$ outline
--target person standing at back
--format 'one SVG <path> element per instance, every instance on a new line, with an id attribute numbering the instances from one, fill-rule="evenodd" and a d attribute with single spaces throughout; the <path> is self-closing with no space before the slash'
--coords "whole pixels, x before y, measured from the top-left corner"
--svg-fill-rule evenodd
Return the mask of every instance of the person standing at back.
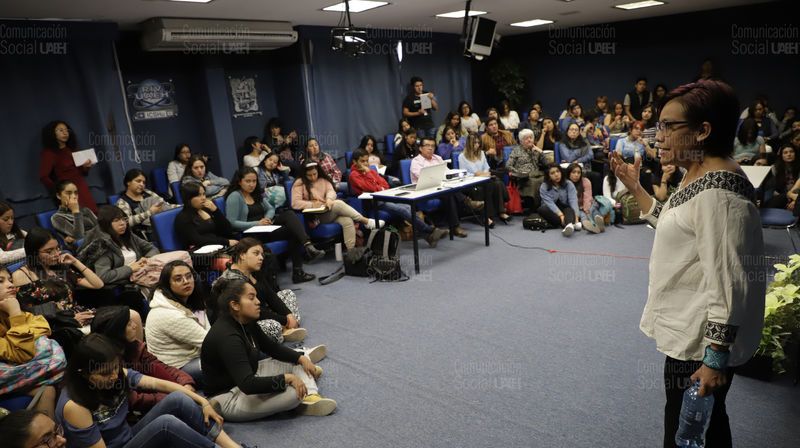
<path id="1" fill-rule="evenodd" d="M 432 115 L 432 111 L 438 110 L 438 104 L 433 93 L 425 91 L 422 78 L 415 76 L 410 79 L 410 86 L 411 90 L 408 96 L 404 99 L 402 107 L 403 117 L 408 119 L 412 127 L 417 129 L 419 138 L 426 136 L 433 138 L 436 133 L 436 129 Z M 422 96 L 428 96 L 432 107 L 426 109 L 422 107 Z"/>
<path id="2" fill-rule="evenodd" d="M 625 110 L 625 114 L 627 115 L 631 122 L 639 120 L 642 120 L 642 111 L 646 105 L 652 103 L 652 94 L 647 89 L 647 78 L 640 76 L 636 81 L 634 89 L 626 94 L 623 103 Z"/>

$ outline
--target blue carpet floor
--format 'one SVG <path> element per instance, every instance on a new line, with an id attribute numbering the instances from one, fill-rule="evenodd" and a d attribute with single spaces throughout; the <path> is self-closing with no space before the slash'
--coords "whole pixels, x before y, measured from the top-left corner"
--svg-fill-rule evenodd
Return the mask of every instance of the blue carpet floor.
<path id="1" fill-rule="evenodd" d="M 422 273 L 413 276 L 410 242 L 401 244 L 401 259 L 412 280 L 402 283 L 369 283 L 364 279 L 347 277 L 331 285 L 303 284 L 297 294 L 309 335 L 305 345 L 328 344 L 328 358 L 320 363 L 326 372 L 320 380 L 321 393 L 339 401 L 337 413 L 327 417 L 279 416 L 254 423 L 226 425 L 236 440 L 261 446 L 370 447 L 655 447 L 661 445 L 664 396 L 662 373 L 664 358 L 637 328 L 647 293 L 648 263 L 654 232 L 645 226 L 627 226 L 594 236 L 581 231 L 568 240 L 553 230 L 543 233 L 522 230 L 519 217 L 509 226 L 497 225 L 489 248 L 484 247 L 482 231 L 472 224 L 469 238 L 441 242 L 436 250 L 421 244 Z M 771 383 L 736 376 L 727 400 L 735 447 L 797 447 L 800 440 L 800 386 L 794 388 L 787 378 Z M 768 254 L 783 258 L 792 250 L 785 231 L 764 230 Z M 307 269 L 317 275 L 331 273 L 338 265 L 330 258 Z M 555 253 L 512 246 L 551 248 Z"/>

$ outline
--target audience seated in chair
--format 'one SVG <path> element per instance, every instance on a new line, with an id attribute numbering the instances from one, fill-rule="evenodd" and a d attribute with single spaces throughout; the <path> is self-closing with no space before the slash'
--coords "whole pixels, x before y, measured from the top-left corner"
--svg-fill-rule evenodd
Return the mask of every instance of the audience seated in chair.
<path id="1" fill-rule="evenodd" d="M 645 106 L 653 102 L 652 94 L 647 88 L 647 80 L 645 77 L 639 76 L 635 82 L 634 89 L 627 93 L 624 98 L 623 103 L 625 114 L 631 122 L 639 120 L 642 120 L 642 111 Z"/>
<path id="2" fill-rule="evenodd" d="M 351 189 L 356 196 L 366 192 L 370 193 L 385 190 L 390 188 L 389 184 L 376 172 L 370 169 L 369 160 L 369 153 L 358 148 L 353 154 L 353 163 L 351 167 L 350 182 Z M 382 202 L 379 207 L 383 210 L 406 221 L 411 223 L 415 226 L 417 233 L 425 239 L 431 247 L 435 247 L 440 239 L 450 232 L 446 229 L 439 229 L 426 223 L 416 215 L 412 217 L 410 205 L 390 202 Z"/>
<path id="3" fill-rule="evenodd" d="M 293 268 L 292 279 L 294 283 L 306 282 L 317 278 L 312 274 L 303 271 L 304 256 L 310 260 L 315 261 L 325 256 L 325 252 L 315 248 L 300 219 L 293 210 L 284 210 L 276 214 L 275 210 L 257 187 L 257 174 L 253 168 L 241 168 L 235 174 L 226 197 L 225 216 L 235 231 L 242 232 L 255 226 L 262 226 L 275 225 L 281 227 L 271 232 L 254 234 L 263 242 L 270 242 L 284 240 L 288 240 Z"/>
<path id="4" fill-rule="evenodd" d="M 192 156 L 191 150 L 188 144 L 183 143 L 179 143 L 175 148 L 173 160 L 169 162 L 167 169 L 168 183 L 181 182 L 187 167 L 187 165 Z"/>
<path id="5" fill-rule="evenodd" d="M 320 170 L 318 164 L 312 162 L 304 165 L 302 169 L 302 176 L 294 182 L 291 192 L 292 198 L 291 202 L 294 209 L 298 211 L 314 208 L 324 207 L 325 211 L 306 216 L 306 220 L 327 223 L 335 222 L 341 225 L 343 233 L 344 243 L 347 250 L 354 248 L 356 241 L 356 234 L 355 223 L 360 223 L 373 230 L 376 226 L 375 220 L 366 218 L 347 204 L 337 198 L 333 183 L 322 170 Z"/>
<path id="6" fill-rule="evenodd" d="M 560 130 L 562 133 L 566 133 L 570 125 L 574 123 L 578 125 L 579 129 L 582 129 L 585 124 L 585 120 L 583 116 L 583 112 L 581 104 L 576 103 L 571 106 L 568 116 L 560 120 Z"/>
<path id="7" fill-rule="evenodd" d="M 29 312 L 23 311 L 17 297 L 16 287 L 12 283 L 11 276 L 6 267 L 0 265 L 0 363 L 15 365 L 25 364 L 31 362 L 36 354 L 36 342 L 38 338 L 50 336 L 51 330 L 44 316 L 38 316 Z M 35 409 L 53 415 L 55 407 L 56 393 L 54 386 L 47 386 Z M 38 388 L 17 390 L 15 395 L 26 395 L 33 396 L 38 392 Z M 4 386 L 8 385 L 5 381 L 10 381 L 10 378 L 4 378 Z"/>
<path id="8" fill-rule="evenodd" d="M 550 225 L 556 228 L 562 228 L 562 235 L 567 237 L 571 236 L 576 229 L 576 226 L 579 222 L 576 212 L 579 209 L 577 201 L 577 192 L 573 183 L 563 176 L 561 168 L 555 164 L 551 164 L 548 168 L 546 177 L 540 188 L 540 194 L 543 204 L 539 207 L 538 212 L 542 218 L 546 220 Z"/>
<path id="9" fill-rule="evenodd" d="M 281 162 L 278 154 L 273 152 L 267 155 L 257 169 L 258 181 L 258 188 L 263 192 L 265 197 L 269 202 L 273 208 L 278 209 L 286 206 L 286 199 L 285 182 L 289 180 L 288 174 L 290 169 L 281 165 Z"/>
<path id="10" fill-rule="evenodd" d="M 190 159 L 181 181 L 182 186 L 189 184 L 198 184 L 203 186 L 209 199 L 213 199 L 224 195 L 229 185 L 229 180 L 215 175 L 207 170 L 205 159 L 201 156 L 197 155 L 193 155 Z M 184 197 L 182 197 L 185 203 L 188 200 Z"/>
<path id="11" fill-rule="evenodd" d="M 610 134 L 616 134 L 627 133 L 629 129 L 629 126 L 632 121 L 624 112 L 624 108 L 621 102 L 615 102 L 613 105 L 613 114 L 606 115 L 605 121 L 604 125 L 608 128 Z"/>
<path id="12" fill-rule="evenodd" d="M 770 168 L 773 175 L 770 185 L 773 193 L 771 197 L 766 197 L 762 208 L 780 208 L 794 211 L 796 201 L 800 192 L 800 163 L 797 159 L 795 150 L 791 145 L 787 145 L 780 150 L 775 164 Z"/>
<path id="13" fill-rule="evenodd" d="M 465 137 L 468 135 L 468 132 L 464 130 L 461 124 L 461 118 L 458 113 L 454 112 L 449 112 L 446 117 L 444 121 L 437 129 L 435 138 L 436 142 L 441 142 L 446 128 L 449 127 L 454 129 L 458 138 Z"/>
<path id="14" fill-rule="evenodd" d="M 117 346 L 122 356 L 123 367 L 159 379 L 176 383 L 191 391 L 195 391 L 196 384 L 190 375 L 176 368 L 166 365 L 149 352 L 144 342 L 137 338 L 137 334 L 142 332 L 141 324 L 134 311 L 125 306 L 111 306 L 98 309 L 91 325 L 92 332 L 104 335 Z M 130 390 L 128 396 L 130 410 L 146 413 L 167 396 L 164 392 Z"/>
<path id="15" fill-rule="evenodd" d="M 444 159 L 451 159 L 451 156 L 454 151 L 464 151 L 465 138 L 459 137 L 456 132 L 456 129 L 448 126 L 444 131 L 444 135 L 437 148 L 437 154 Z"/>
<path id="16" fill-rule="evenodd" d="M 766 151 L 765 140 L 762 136 L 758 135 L 758 128 L 755 120 L 751 118 L 747 118 L 741 124 L 737 132 L 737 136 L 734 140 L 734 151 L 733 158 L 741 165 L 768 165 Z"/>
<path id="17" fill-rule="evenodd" d="M 540 119 L 539 111 L 535 108 L 532 107 L 529 111 L 527 119 L 522 125 L 521 123 L 520 130 L 525 129 L 530 129 L 533 133 L 534 142 L 538 140 L 540 135 L 542 134 L 542 124 L 539 119 Z"/>
<path id="18" fill-rule="evenodd" d="M 594 154 L 592 149 L 588 142 L 582 137 L 579 125 L 573 121 L 568 127 L 560 144 L 560 158 L 562 163 L 576 163 L 580 164 L 582 168 L 588 172 L 591 171 L 591 162 L 594 158 Z"/>
<path id="19" fill-rule="evenodd" d="M 59 203 L 59 207 L 55 214 L 51 216 L 50 220 L 53 227 L 69 248 L 76 248 L 75 243 L 84 238 L 86 233 L 97 226 L 97 219 L 95 214 L 87 207 L 80 207 L 78 195 L 78 190 L 75 184 L 69 180 L 62 180 L 57 183 L 55 188 L 56 198 Z"/>
<path id="20" fill-rule="evenodd" d="M 157 288 L 150 303 L 150 310 L 145 331 L 148 350 L 162 362 L 173 368 L 180 369 L 191 377 L 198 386 L 202 387 L 202 371 L 200 367 L 200 350 L 204 339 L 211 325 L 207 311 L 211 306 L 197 272 L 184 261 L 176 260 L 166 264 L 162 270 Z"/>
<path id="21" fill-rule="evenodd" d="M 504 100 L 501 102 L 499 118 L 500 122 L 505 130 L 514 131 L 518 129 L 520 124 L 520 118 L 517 112 L 511 109 L 510 104 L 508 100 Z"/>
<path id="22" fill-rule="evenodd" d="M 398 130 L 394 137 L 394 142 L 395 148 L 400 145 L 404 138 L 406 134 L 412 127 L 408 119 L 406 118 L 400 118 L 398 125 Z M 414 133 L 416 136 L 416 131 Z"/>
<path id="23" fill-rule="evenodd" d="M 561 135 L 556 126 L 552 118 L 548 117 L 544 117 L 542 121 L 542 132 L 535 144 L 538 147 L 544 151 L 555 151 L 555 145 L 561 137 Z"/>
<path id="24" fill-rule="evenodd" d="M 491 177 L 491 181 L 480 187 L 475 187 L 466 193 L 473 201 L 483 201 L 487 211 L 488 220 L 487 225 L 494 227 L 493 219 L 499 219 L 508 224 L 511 218 L 506 212 L 505 204 L 508 200 L 508 192 L 503 182 L 500 178 L 492 176 L 480 139 L 475 135 L 470 135 L 466 147 L 458 157 L 459 168 L 474 176 L 481 177 Z M 484 187 L 486 191 L 484 200 Z"/>
<path id="25" fill-rule="evenodd" d="M 498 119 L 489 117 L 486 122 L 486 131 L 481 137 L 482 146 L 486 153 L 487 162 L 492 170 L 502 170 L 504 167 L 504 160 L 503 151 L 505 146 L 511 146 L 516 143 L 511 132 L 500 129 Z"/>
<path id="26" fill-rule="evenodd" d="M 15 219 L 14 211 L 10 204 L 4 201 L 0 200 L 0 266 L 7 265 L 21 260 L 25 258 L 24 242 L 26 232 L 20 229 Z"/>
<path id="27" fill-rule="evenodd" d="M 263 161 L 266 156 L 271 153 L 271 149 L 256 136 L 251 136 L 246 138 L 243 144 L 244 152 L 242 163 L 244 167 L 258 167 Z"/>
<path id="28" fill-rule="evenodd" d="M 342 180 L 343 175 L 336 162 L 332 156 L 321 151 L 318 140 L 311 138 L 307 141 L 305 148 L 305 156 L 299 161 L 303 164 L 312 162 L 317 163 L 320 169 L 330 178 L 334 185 L 337 192 L 348 192 L 348 184 Z"/>
<path id="29" fill-rule="evenodd" d="M 130 170 L 126 173 L 123 182 L 126 189 L 121 194 L 115 205 L 121 209 L 127 217 L 129 227 L 134 234 L 148 241 L 153 241 L 153 233 L 150 218 L 154 215 L 166 210 L 179 207 L 168 203 L 156 193 L 145 187 L 147 179 L 143 171 L 135 168 Z"/>
<path id="30" fill-rule="evenodd" d="M 678 189 L 683 176 L 682 170 L 674 165 L 673 164 L 662 166 L 660 179 L 658 183 L 655 182 L 657 178 L 653 175 L 653 184 L 654 196 L 659 202 L 664 202 Z"/>
<path id="31" fill-rule="evenodd" d="M 460 225 L 460 221 L 458 215 L 458 203 L 463 203 L 474 210 L 479 210 L 485 205 L 481 202 L 474 202 L 462 193 L 457 192 L 454 194 L 441 198 L 444 207 L 438 217 L 439 224 L 446 222 L 451 231 L 454 236 L 463 237 L 467 237 L 467 232 Z M 413 184 L 417 182 L 421 171 L 424 167 L 442 164 L 444 163 L 443 159 L 434 153 L 435 144 L 433 138 L 422 138 L 419 154 L 411 161 L 410 168 L 410 179 Z"/>
<path id="32" fill-rule="evenodd" d="M 288 289 L 277 291 L 266 275 L 265 269 L 268 269 L 262 244 L 257 239 L 248 237 L 243 239 L 235 246 L 231 256 L 231 260 L 226 269 L 216 281 L 215 285 L 219 284 L 225 280 L 243 280 L 249 283 L 255 288 L 260 304 L 261 314 L 257 322 L 262 331 L 270 338 L 278 343 L 302 341 L 306 337 L 307 331 L 300 326 L 301 316 L 295 293 Z M 218 296 L 220 292 L 219 288 L 213 288 L 214 297 Z"/>
<path id="33" fill-rule="evenodd" d="M 381 175 L 391 187 L 395 187 L 401 185 L 402 183 L 399 178 L 389 175 L 391 166 L 391 162 L 386 160 L 384 156 L 378 148 L 376 139 L 371 135 L 365 135 L 361 140 L 358 149 L 366 151 L 369 157 L 369 166 L 374 166 L 380 169 L 386 167 L 385 175 Z M 350 179 L 348 177 L 348 183 L 350 183 Z"/>
<path id="34" fill-rule="evenodd" d="M 239 447 L 221 428 L 222 420 L 207 399 L 178 384 L 144 375 L 133 369 L 123 369 L 124 360 L 117 345 L 104 335 L 91 333 L 80 342 L 68 365 L 64 388 L 56 406 L 56 420 L 63 426 L 65 435 L 71 446 L 100 446 L 119 447 L 126 446 L 149 447 L 174 446 L 204 446 Z M 134 425 L 130 426 L 126 421 L 130 408 L 127 398 L 131 389 L 150 391 L 168 394 Z"/>
<path id="35" fill-rule="evenodd" d="M 481 125 L 479 132 L 481 134 L 485 133 L 488 125 L 488 120 L 493 119 L 497 120 L 498 124 L 498 130 L 505 130 L 504 125 L 500 122 L 499 118 L 499 114 L 496 108 L 491 107 L 487 109 L 486 116 Z"/>
<path id="36" fill-rule="evenodd" d="M 544 181 L 547 165 L 542 149 L 534 144 L 533 131 L 525 129 L 519 132 L 520 143 L 514 147 L 507 163 L 510 179 L 516 186 L 522 198 L 527 198 L 531 205 L 528 210 L 537 210 L 541 204 L 540 187 Z M 547 118 L 547 122 L 551 127 L 553 122 Z"/>
<path id="37" fill-rule="evenodd" d="M 183 247 L 196 249 L 208 245 L 234 246 L 239 241 L 234 238 L 234 230 L 229 222 L 213 201 L 207 198 L 205 194 L 205 189 L 202 185 L 195 183 L 182 184 L 180 193 L 186 203 L 175 219 L 175 232 Z"/>
<path id="38" fill-rule="evenodd" d="M 598 122 L 603 125 L 605 124 L 605 117 L 610 114 L 608 102 L 608 97 L 604 95 L 596 96 L 596 102 L 595 107 L 586 113 L 586 116 L 590 114 L 594 117 L 596 117 Z M 587 122 L 590 121 L 587 116 Z"/>
<path id="39" fill-rule="evenodd" d="M 400 161 L 406 159 L 413 159 L 417 155 L 419 150 L 417 132 L 415 128 L 409 128 L 405 133 L 402 141 L 395 148 L 393 155 L 392 169 L 394 170 L 393 175 L 398 178 L 402 178 L 400 171 Z"/>
<path id="40" fill-rule="evenodd" d="M 571 97 L 567 100 L 565 109 L 561 112 L 558 118 L 558 122 L 569 117 L 573 105 L 578 104 L 578 100 L 574 97 Z"/>
<path id="41" fill-rule="evenodd" d="M 473 133 L 478 133 L 482 126 L 482 123 L 477 113 L 474 113 L 471 105 L 467 101 L 462 101 L 458 106 L 458 112 L 460 116 L 462 131 L 468 134 Z"/>
<path id="42" fill-rule="evenodd" d="M 29 255 L 26 264 L 13 273 L 12 278 L 17 291 L 17 297 L 22 309 L 33 314 L 45 316 L 52 331 L 52 338 L 58 341 L 68 355 L 74 345 L 84 334 L 89 332 L 89 327 L 95 312 L 79 307 L 75 291 L 77 287 L 96 290 L 104 286 L 103 281 L 89 268 L 69 253 L 62 253 L 58 243 L 49 231 L 35 226 L 29 233 L 25 241 L 26 251 Z"/>
<path id="43" fill-rule="evenodd" d="M 261 309 L 256 290 L 250 283 L 243 280 L 220 279 L 216 287 L 220 292 L 217 296 L 218 315 L 203 343 L 201 354 L 201 362 L 205 383 L 205 394 L 218 404 L 226 421 L 236 422 L 257 420 L 278 413 L 298 408 L 301 413 L 320 416 L 332 413 L 336 407 L 336 401 L 320 396 L 316 381 L 323 372 L 315 363 L 323 356 L 313 357 L 283 346 L 267 336 L 257 324 L 261 316 Z M 319 353 L 325 350 L 315 350 Z"/>

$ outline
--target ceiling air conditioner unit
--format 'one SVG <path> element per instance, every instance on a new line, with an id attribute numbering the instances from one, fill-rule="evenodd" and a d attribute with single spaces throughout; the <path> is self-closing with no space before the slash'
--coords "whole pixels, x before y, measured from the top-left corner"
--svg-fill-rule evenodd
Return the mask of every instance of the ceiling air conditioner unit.
<path id="1" fill-rule="evenodd" d="M 142 23 L 142 48 L 147 51 L 181 51 L 203 53 L 238 53 L 261 50 L 271 50 L 288 46 L 296 42 L 298 37 L 290 22 L 274 21 L 259 21 L 169 18 L 152 18 Z"/>

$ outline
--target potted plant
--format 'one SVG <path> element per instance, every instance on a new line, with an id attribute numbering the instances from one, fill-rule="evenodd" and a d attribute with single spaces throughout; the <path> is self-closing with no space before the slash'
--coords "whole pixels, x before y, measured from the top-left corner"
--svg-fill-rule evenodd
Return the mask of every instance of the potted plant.
<path id="1" fill-rule="evenodd" d="M 490 78 L 491 82 L 502 96 L 508 100 L 512 108 L 518 106 L 522 100 L 522 93 L 525 87 L 525 79 L 523 75 L 522 70 L 518 64 L 509 60 L 503 60 L 490 68 Z"/>
<path id="2" fill-rule="evenodd" d="M 737 374 L 748 376 L 769 381 L 774 375 L 784 373 L 789 365 L 797 370 L 797 366 L 790 363 L 797 363 L 798 348 L 800 344 L 800 255 L 795 254 L 790 256 L 788 265 L 780 264 L 775 265 L 776 273 L 773 282 L 768 286 L 765 301 L 765 315 L 761 341 L 754 357 L 744 365 L 737 369 Z"/>

